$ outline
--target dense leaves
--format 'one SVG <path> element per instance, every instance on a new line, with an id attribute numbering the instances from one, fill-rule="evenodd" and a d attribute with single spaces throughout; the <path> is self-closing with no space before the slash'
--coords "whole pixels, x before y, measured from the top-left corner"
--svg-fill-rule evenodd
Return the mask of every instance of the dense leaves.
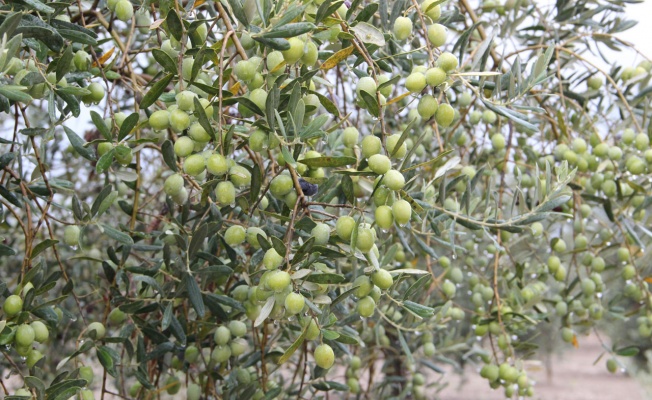
<path id="1" fill-rule="evenodd" d="M 162 391 L 185 398 L 313 398 L 321 394 L 423 399 L 447 383 L 424 371 L 444 372 L 445 364 L 476 366 L 489 387 L 503 390 L 507 398 L 536 394 L 523 361 L 542 357 L 541 342 L 557 338 L 557 347 L 579 346 L 585 334 L 600 328 L 612 337 L 604 348 L 609 372 L 618 371 L 622 357 L 644 357 L 652 336 L 651 270 L 644 251 L 650 240 L 648 209 L 650 205 L 650 60 L 642 58 L 637 65 L 619 65 L 607 56 L 609 50 L 633 51 L 614 36 L 635 24 L 623 18 L 624 1 L 558 2 L 544 6 L 529 0 L 485 1 L 331 1 L 132 2 L 127 0 L 71 4 L 25 0 L 11 1 L 0 15 L 0 223 L 0 344 L 6 346 L 0 366 L 12 379 L 3 388 L 5 396 L 93 399 L 94 391 L 117 391 L 121 397 L 151 399 Z"/>

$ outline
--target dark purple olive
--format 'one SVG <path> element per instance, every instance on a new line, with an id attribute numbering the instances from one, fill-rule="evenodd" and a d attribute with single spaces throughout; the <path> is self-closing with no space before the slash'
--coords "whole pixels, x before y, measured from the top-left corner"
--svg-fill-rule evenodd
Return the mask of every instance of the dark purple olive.
<path id="1" fill-rule="evenodd" d="M 318 186 L 317 184 L 313 184 L 306 181 L 302 178 L 301 179 L 300 177 L 299 182 L 300 185 L 304 195 L 308 196 L 312 196 L 316 194 L 318 190 Z"/>

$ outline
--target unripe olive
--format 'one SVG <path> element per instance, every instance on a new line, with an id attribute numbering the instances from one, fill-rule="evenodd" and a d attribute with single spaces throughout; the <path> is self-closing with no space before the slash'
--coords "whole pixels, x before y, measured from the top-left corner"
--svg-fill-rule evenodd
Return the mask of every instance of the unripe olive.
<path id="1" fill-rule="evenodd" d="M 613 374 L 614 373 L 616 373 L 618 369 L 618 362 L 613 358 L 611 358 L 607 360 L 606 365 L 608 371 Z"/>
<path id="2" fill-rule="evenodd" d="M 285 64 L 284 58 L 283 54 L 279 51 L 271 51 L 267 56 L 266 61 L 266 65 L 269 72 L 273 75 L 279 75 L 283 72 L 283 68 L 281 67 L 281 63 Z"/>
<path id="3" fill-rule="evenodd" d="M 235 203 L 236 192 L 233 183 L 227 181 L 223 181 L 218 183 L 215 189 L 215 193 L 218 203 L 225 205 L 230 205 Z"/>
<path id="4" fill-rule="evenodd" d="M 93 368 L 89 366 L 83 366 L 79 368 L 79 377 L 87 382 L 85 386 L 89 386 L 93 383 L 94 377 L 94 375 Z"/>
<path id="5" fill-rule="evenodd" d="M 445 103 L 438 106 L 436 111 L 435 118 L 437 124 L 443 127 L 447 127 L 450 126 L 454 119 L 455 115 L 455 111 L 450 104 Z"/>
<path id="6" fill-rule="evenodd" d="M 229 246 L 233 246 L 241 244 L 245 241 L 246 235 L 245 228 L 239 225 L 233 225 L 228 228 L 225 232 L 224 237 L 225 241 Z"/>
<path id="7" fill-rule="evenodd" d="M 404 225 L 408 223 L 411 218 L 412 210 L 410 203 L 402 199 L 395 202 L 392 206 L 392 213 L 394 218 L 399 225 Z"/>
<path id="8" fill-rule="evenodd" d="M 120 0 L 116 5 L 115 9 L 116 17 L 120 20 L 125 22 L 131 20 L 134 12 L 133 6 L 129 0 Z"/>
<path id="9" fill-rule="evenodd" d="M 646 170 L 646 164 L 640 157 L 633 155 L 627 158 L 626 167 L 629 172 L 634 175 L 644 174 Z"/>
<path id="10" fill-rule="evenodd" d="M 259 129 L 257 129 L 250 134 L 248 141 L 249 146 L 251 150 L 257 152 L 261 152 L 268 148 L 268 137 L 267 133 Z"/>
<path id="11" fill-rule="evenodd" d="M 124 166 L 129 165 L 133 159 L 133 153 L 132 149 L 123 144 L 116 146 L 114 156 L 115 160 L 120 164 Z"/>
<path id="12" fill-rule="evenodd" d="M 345 147 L 352 148 L 358 143 L 359 136 L 359 132 L 357 128 L 353 127 L 348 127 L 343 130 L 342 135 L 342 141 Z"/>
<path id="13" fill-rule="evenodd" d="M 401 190 L 405 185 L 405 179 L 402 173 L 393 169 L 391 169 L 385 174 L 382 182 L 390 189 L 396 191 Z"/>
<path id="14" fill-rule="evenodd" d="M 197 176 L 204 172 L 206 165 L 206 160 L 202 154 L 194 154 L 187 157 L 184 162 L 183 167 L 185 173 L 192 176 Z"/>
<path id="15" fill-rule="evenodd" d="M 89 336 L 92 337 L 94 336 L 95 340 L 100 340 L 104 338 L 106 333 L 106 330 L 104 326 L 101 322 L 93 322 L 88 325 L 88 326 L 86 331 Z"/>
<path id="16" fill-rule="evenodd" d="M 393 89 L 393 85 L 391 83 L 390 85 L 386 85 L 381 88 L 378 89 L 378 90 L 382 96 L 387 97 L 391 95 Z M 391 79 L 389 75 L 386 74 L 378 76 L 378 85 L 379 87 L 383 84 L 387 82 Z"/>
<path id="17" fill-rule="evenodd" d="M 176 95 L 176 103 L 179 110 L 186 111 L 194 111 L 195 106 L 194 104 L 194 100 L 197 96 L 197 94 L 193 92 L 188 90 L 184 90 Z"/>
<path id="18" fill-rule="evenodd" d="M 441 6 L 438 4 L 433 6 L 433 3 L 437 2 L 436 1 L 436 0 L 424 0 L 422 4 L 421 3 L 421 8 L 422 12 L 432 19 L 433 21 L 437 21 L 440 18 L 441 14 Z"/>
<path id="19" fill-rule="evenodd" d="M 506 142 L 505 138 L 502 134 L 498 133 L 495 133 L 491 138 L 492 145 L 494 149 L 494 150 L 499 151 L 505 148 L 506 144 Z"/>
<path id="20" fill-rule="evenodd" d="M 393 27 L 393 32 L 396 39 L 400 41 L 407 39 L 412 33 L 413 26 L 412 22 L 409 18 L 400 16 L 395 21 Z"/>
<path id="21" fill-rule="evenodd" d="M 617 183 L 612 180 L 605 180 L 601 185 L 601 189 L 607 197 L 612 197 L 616 195 L 617 191 Z"/>
<path id="22" fill-rule="evenodd" d="M 408 91 L 412 93 L 419 93 L 425 88 L 426 84 L 426 79 L 424 73 L 414 73 L 414 72 L 407 76 L 405 83 L 405 86 Z"/>
<path id="23" fill-rule="evenodd" d="M 297 314 L 302 311 L 305 305 L 305 298 L 300 293 L 292 292 L 286 296 L 284 303 L 285 309 L 289 315 L 293 315 Z"/>
<path id="24" fill-rule="evenodd" d="M 3 310 L 7 317 L 11 318 L 21 312 L 23 305 L 23 301 L 21 297 L 17 295 L 9 295 L 5 300 L 3 304 Z"/>
<path id="25" fill-rule="evenodd" d="M 195 142 L 190 138 L 186 136 L 182 136 L 177 139 L 174 145 L 174 149 L 175 153 L 178 157 L 186 157 L 192 154 L 195 146 Z"/>
<path id="26" fill-rule="evenodd" d="M 277 198 L 281 198 L 292 191 L 294 187 L 293 188 L 293 183 L 292 178 L 288 175 L 280 174 L 273 179 L 270 184 L 270 191 L 273 196 Z"/>
<path id="27" fill-rule="evenodd" d="M 357 311 L 362 317 L 366 318 L 372 316 L 375 310 L 376 303 L 372 297 L 368 296 L 361 298 L 358 302 L 356 307 Z"/>
<path id="28" fill-rule="evenodd" d="M 169 122 L 171 128 L 176 132 L 181 132 L 186 129 L 190 126 L 190 118 L 188 114 L 180 109 L 175 109 L 170 111 Z"/>
<path id="29" fill-rule="evenodd" d="M 487 364 L 482 367 L 482 368 L 480 372 L 480 375 L 491 382 L 495 381 L 499 379 L 499 374 L 500 374 L 498 366 L 493 364 Z"/>
<path id="30" fill-rule="evenodd" d="M 139 392 L 141 391 L 142 385 L 140 382 L 136 381 L 129 389 L 129 394 L 132 398 L 136 398 Z"/>
<path id="31" fill-rule="evenodd" d="M 427 27 L 427 34 L 429 42 L 435 47 L 440 47 L 446 43 L 447 35 L 447 28 L 440 24 L 433 24 Z"/>
<path id="32" fill-rule="evenodd" d="M 234 357 L 238 357 L 246 352 L 248 348 L 248 342 L 243 339 L 239 338 L 237 339 L 233 339 L 230 343 L 230 347 L 232 356 Z"/>
<path id="33" fill-rule="evenodd" d="M 86 71 L 90 65 L 91 57 L 86 51 L 82 50 L 78 50 L 73 58 L 73 63 L 76 69 L 80 71 Z"/>
<path id="34" fill-rule="evenodd" d="M 482 119 L 484 123 L 489 124 L 493 124 L 497 121 L 497 116 L 495 112 L 487 109 L 483 111 L 482 115 Z"/>
<path id="35" fill-rule="evenodd" d="M 34 334 L 34 339 L 39 343 L 43 343 L 47 341 L 49 337 L 49 331 L 47 327 L 43 322 L 36 320 L 31 323 L 30 325 L 33 330 Z"/>
<path id="36" fill-rule="evenodd" d="M 310 318 L 308 322 L 308 326 L 306 332 L 306 339 L 309 340 L 314 340 L 318 337 L 320 333 L 320 329 L 318 325 L 315 321 L 314 319 Z"/>
<path id="37" fill-rule="evenodd" d="M 622 157 L 622 149 L 616 146 L 610 146 L 607 153 L 609 159 L 616 161 L 621 159 Z"/>
<path id="38" fill-rule="evenodd" d="M 370 95 L 375 98 L 377 87 L 376 83 L 372 77 L 361 77 L 356 86 L 356 94 L 360 97 L 360 93 L 364 91 Z"/>
<path id="39" fill-rule="evenodd" d="M 245 323 L 241 321 L 235 320 L 229 322 L 229 329 L 234 337 L 243 337 L 246 333 L 247 328 Z"/>
<path id="40" fill-rule="evenodd" d="M 307 66 L 314 66 L 318 59 L 318 47 L 313 41 L 309 40 L 305 45 L 304 52 L 301 58 L 301 63 Z"/>
<path id="41" fill-rule="evenodd" d="M 323 245 L 327 244 L 330 238 L 330 226 L 324 223 L 317 223 L 311 231 L 311 236 L 315 237 L 315 244 L 319 245 Z"/>
<path id="42" fill-rule="evenodd" d="M 644 133 L 640 133 L 636 135 L 634 144 L 637 150 L 642 151 L 646 151 L 649 147 L 650 141 L 648 135 Z"/>
<path id="43" fill-rule="evenodd" d="M 31 349 L 27 355 L 26 360 L 26 364 L 29 368 L 33 368 L 36 363 L 45 356 L 38 350 L 34 349 Z M 88 395 L 87 397 L 83 397 L 83 400 L 88 400 Z M 90 397 L 91 400 L 94 397 Z"/>
<path id="44" fill-rule="evenodd" d="M 624 280 L 628 280 L 634 278 L 636 275 L 636 270 L 634 266 L 630 264 L 627 264 L 623 269 L 621 273 L 621 275 Z"/>
<path id="45" fill-rule="evenodd" d="M 242 187 L 247 186 L 251 184 L 251 173 L 245 168 L 239 165 L 233 165 L 229 170 L 229 178 L 234 185 L 238 187 Z"/>
<path id="46" fill-rule="evenodd" d="M 397 151 L 396 148 L 401 136 L 400 134 L 394 134 L 387 137 L 386 141 L 386 145 L 388 153 L 390 157 L 398 159 L 402 159 L 406 155 L 407 151 L 407 145 L 404 141 L 398 149 Z"/>
<path id="47" fill-rule="evenodd" d="M 558 253 L 562 253 L 566 251 L 567 250 L 567 246 L 565 241 L 563 239 L 559 238 L 558 239 L 553 246 L 553 251 L 557 252 Z"/>
<path id="48" fill-rule="evenodd" d="M 315 348 L 314 352 L 314 356 L 316 364 L 320 367 L 324 369 L 329 369 L 334 363 L 335 356 L 333 350 L 330 345 L 324 344 L 320 344 Z"/>
<path id="49" fill-rule="evenodd" d="M 369 277 L 365 275 L 362 275 L 357 277 L 354 281 L 352 285 L 355 289 L 354 293 L 356 297 L 361 298 L 368 296 L 371 292 L 374 286 Z"/>
<path id="50" fill-rule="evenodd" d="M 598 256 L 599 257 L 594 257 L 591 262 L 591 266 L 592 270 L 599 273 L 604 271 L 606 265 L 604 260 L 603 258 Z"/>
<path id="51" fill-rule="evenodd" d="M 429 119 L 436 114 L 439 105 L 438 101 L 431 95 L 427 94 L 422 96 L 417 107 L 418 112 L 421 117 L 425 120 Z"/>
<path id="52" fill-rule="evenodd" d="M 231 333 L 229 329 L 225 326 L 222 325 L 217 328 L 214 334 L 214 340 L 217 345 L 226 345 L 231 339 Z"/>
<path id="53" fill-rule="evenodd" d="M 375 154 L 379 154 L 381 152 L 382 146 L 381 140 L 377 136 L 369 135 L 364 137 L 361 143 L 361 148 L 363 157 L 368 158 Z"/>
<path id="54" fill-rule="evenodd" d="M 368 228 L 362 228 L 361 226 L 358 230 L 356 241 L 356 248 L 362 252 L 366 253 L 370 251 L 374 244 L 375 239 L 372 230 Z"/>
<path id="55" fill-rule="evenodd" d="M 99 103 L 103 99 L 105 94 L 105 90 L 103 86 L 96 82 L 92 82 L 85 88 L 91 92 L 87 95 L 86 95 L 81 99 L 86 103 Z"/>
<path id="56" fill-rule="evenodd" d="M 236 75 L 238 79 L 245 81 L 249 81 L 253 79 L 255 75 L 256 71 L 255 65 L 248 60 L 242 60 L 235 64 L 233 71 L 235 75 Z"/>
<path id="57" fill-rule="evenodd" d="M 200 143 L 206 143 L 210 141 L 212 137 L 208 133 L 202 126 L 199 122 L 195 122 L 190 125 L 188 132 L 189 137 L 194 141 Z"/>
<path id="58" fill-rule="evenodd" d="M 386 173 L 391 167 L 391 163 L 390 159 L 386 156 L 381 154 L 374 154 L 368 158 L 368 164 L 370 169 L 377 174 L 382 175 Z"/>
<path id="59" fill-rule="evenodd" d="M 300 60 L 304 53 L 304 49 L 305 45 L 304 41 L 303 41 L 297 37 L 293 37 L 287 40 L 290 44 L 290 49 L 282 51 L 283 57 L 287 65 L 293 64 Z"/>
<path id="60" fill-rule="evenodd" d="M 380 269 L 371 274 L 371 278 L 372 282 L 382 290 L 386 290 L 390 288 L 393 283 L 393 279 L 389 271 L 384 269 Z"/>
<path id="61" fill-rule="evenodd" d="M 456 56 L 449 52 L 443 52 L 437 60 L 437 65 L 447 73 L 449 73 L 457 68 L 458 64 L 458 60 Z"/>
<path id="62" fill-rule="evenodd" d="M 207 171 L 213 175 L 217 176 L 221 176 L 225 174 L 228 170 L 228 164 L 226 158 L 220 154 L 212 154 L 206 161 L 206 167 Z"/>
<path id="63" fill-rule="evenodd" d="M 335 230 L 339 238 L 348 242 L 351 238 L 352 233 L 355 226 L 355 221 L 352 217 L 348 216 L 342 216 L 337 219 Z"/>
<path id="64" fill-rule="evenodd" d="M 24 347 L 31 346 L 35 338 L 35 334 L 34 330 L 30 325 L 26 324 L 22 324 L 16 329 L 15 336 L 14 340 L 17 346 L 22 346 Z"/>
<path id="65" fill-rule="evenodd" d="M 263 236 L 266 240 L 267 236 L 266 234 L 262 229 L 255 227 L 249 227 L 246 231 L 246 239 L 249 244 L 255 248 L 260 248 L 260 245 L 258 239 L 258 235 L 259 235 Z"/>
<path id="66" fill-rule="evenodd" d="M 187 387 L 187 391 L 186 400 L 198 400 L 201 398 L 201 394 L 202 392 L 201 388 L 198 384 L 190 382 Z"/>
<path id="67" fill-rule="evenodd" d="M 274 248 L 269 248 L 266 252 L 263 258 L 263 264 L 268 270 L 272 270 L 276 269 L 282 265 L 284 257 L 279 254 Z"/>
<path id="68" fill-rule="evenodd" d="M 152 128 L 156 130 L 164 130 L 168 128 L 170 124 L 170 113 L 166 110 L 156 110 L 149 118 L 149 123 Z"/>
<path id="69" fill-rule="evenodd" d="M 444 293 L 447 298 L 453 298 L 455 295 L 456 291 L 456 287 L 454 283 L 448 280 L 445 280 L 442 284 L 441 288 L 443 293 Z"/>
<path id="70" fill-rule="evenodd" d="M 68 225 L 64 231 L 64 236 L 63 240 L 66 245 L 73 246 L 77 246 L 79 243 L 80 234 L 80 230 L 79 226 L 75 225 Z"/>
<path id="71" fill-rule="evenodd" d="M 212 352 L 211 355 L 211 361 L 215 362 L 216 363 L 222 363 L 228 361 L 228 360 L 231 356 L 231 350 L 229 346 L 216 346 Z"/>
<path id="72" fill-rule="evenodd" d="M 376 208 L 375 213 L 375 222 L 380 228 L 385 230 L 390 229 L 393 224 L 394 220 L 392 210 L 389 206 L 385 205 L 381 205 Z"/>
<path id="73" fill-rule="evenodd" d="M 291 282 L 291 278 L 288 272 L 279 270 L 272 271 L 267 280 L 267 285 L 270 290 L 277 292 L 281 292 L 289 286 Z"/>
<path id="74" fill-rule="evenodd" d="M 257 88 L 257 89 L 252 90 L 249 95 L 249 99 L 255 104 L 264 112 L 266 108 L 266 103 L 268 94 L 265 90 L 261 88 Z"/>

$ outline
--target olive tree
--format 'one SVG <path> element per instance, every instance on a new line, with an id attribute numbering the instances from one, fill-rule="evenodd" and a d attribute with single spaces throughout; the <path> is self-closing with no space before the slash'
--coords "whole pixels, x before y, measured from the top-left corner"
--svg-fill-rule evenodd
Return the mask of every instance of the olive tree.
<path id="1" fill-rule="evenodd" d="M 0 236 L 0 298 L 1 390 L 8 396 L 54 399 L 118 396 L 151 400 L 164 392 L 199 399 L 351 397 L 423 399 L 446 382 L 439 375 L 445 365 L 472 365 L 491 387 L 510 397 L 534 395 L 523 360 L 541 357 L 540 334 L 576 345 L 591 331 L 617 322 L 630 328 L 613 331 L 602 355 L 612 373 L 622 367 L 622 359 L 648 347 L 652 330 L 648 214 L 650 205 L 650 60 L 639 54 L 636 66 L 614 63 L 613 51 L 634 54 L 636 49 L 616 36 L 636 23 L 623 18 L 625 0 L 539 1 L 368 0 L 82 1 L 10 0 L 0 3 Z"/>

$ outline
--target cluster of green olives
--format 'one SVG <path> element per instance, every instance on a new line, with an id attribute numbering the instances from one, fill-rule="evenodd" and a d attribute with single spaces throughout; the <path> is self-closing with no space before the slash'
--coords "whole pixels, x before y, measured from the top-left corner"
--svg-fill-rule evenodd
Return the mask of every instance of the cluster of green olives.
<path id="1" fill-rule="evenodd" d="M 525 371 L 517 369 L 517 367 L 505 362 L 499 365 L 488 363 L 483 366 L 480 372 L 481 376 L 489 381 L 491 388 L 497 388 L 503 385 L 506 398 L 510 398 L 517 394 L 520 396 L 525 396 L 530 397 L 534 395 L 534 390 L 532 384 Z"/>
<path id="2" fill-rule="evenodd" d="M 2 309 L 4 313 L 4 319 L 8 321 L 4 329 L 9 329 L 12 333 L 3 337 L 3 345 L 12 345 L 18 355 L 22 357 L 29 368 L 31 368 L 40 360 L 45 356 L 40 351 L 35 348 L 35 344 L 44 344 L 49 338 L 49 328 L 45 323 L 39 320 L 27 321 L 22 314 L 23 310 L 23 298 L 18 294 L 14 294 L 7 297 L 2 305 Z M 20 293 L 26 293 L 33 289 L 33 285 L 27 282 L 26 286 L 20 287 Z"/>

